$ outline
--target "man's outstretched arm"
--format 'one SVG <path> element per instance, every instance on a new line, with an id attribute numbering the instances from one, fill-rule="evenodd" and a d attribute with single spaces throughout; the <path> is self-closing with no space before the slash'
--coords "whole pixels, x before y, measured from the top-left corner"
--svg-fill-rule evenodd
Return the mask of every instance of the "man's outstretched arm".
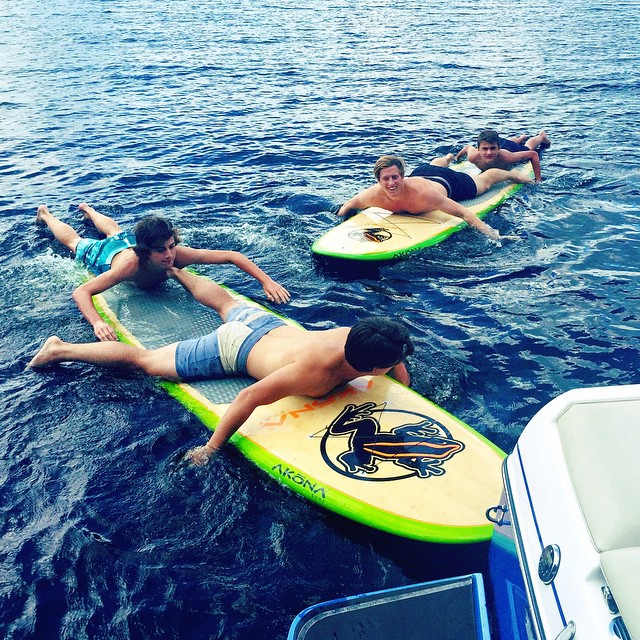
<path id="1" fill-rule="evenodd" d="M 275 281 L 246 256 L 240 252 L 228 250 L 195 249 L 184 246 L 178 246 L 176 253 L 176 266 L 181 267 L 194 264 L 232 264 L 257 280 L 262 285 L 268 300 L 279 303 L 284 303 L 290 301 L 290 295 L 287 289 Z"/>
<path id="2" fill-rule="evenodd" d="M 541 182 L 541 169 L 539 156 L 536 151 L 528 151 L 510 152 L 506 150 L 501 150 L 500 153 L 503 160 L 509 164 L 519 164 L 527 161 L 531 161 L 534 172 L 534 177 L 536 182 Z"/>
<path id="3" fill-rule="evenodd" d="M 471 145 L 467 145 L 460 150 L 456 155 L 455 160 L 459 162 L 466 156 L 468 156 L 471 162 L 471 155 L 477 152 L 477 149 Z"/>
<path id="4" fill-rule="evenodd" d="M 314 384 L 308 371 L 298 363 L 292 363 L 274 372 L 250 386 L 240 391 L 219 422 L 213 434 L 204 446 L 198 447 L 189 452 L 188 457 L 197 465 L 203 465 L 207 463 L 210 457 L 216 453 L 219 448 L 226 444 L 236 431 L 246 422 L 257 407 L 267 405 L 288 396 L 297 395 L 307 395 L 310 387 Z"/>
<path id="5" fill-rule="evenodd" d="M 134 254 L 120 262 L 114 267 L 102 274 L 85 282 L 73 291 L 72 296 L 82 315 L 92 326 L 96 337 L 101 341 L 116 341 L 117 337 L 113 327 L 104 321 L 98 312 L 93 301 L 93 296 L 103 292 L 119 283 L 128 280 L 138 271 L 138 259 Z"/>
<path id="6" fill-rule="evenodd" d="M 359 211 L 370 206 L 367 201 L 369 198 L 369 194 L 374 187 L 371 187 L 357 194 L 351 198 L 340 207 L 337 212 L 337 216 L 344 216 L 353 212 Z"/>
<path id="7" fill-rule="evenodd" d="M 468 225 L 479 231 L 493 240 L 499 240 L 500 236 L 498 232 L 475 215 L 468 209 L 453 200 L 443 196 L 435 208 L 439 209 L 444 212 L 463 219 Z"/>

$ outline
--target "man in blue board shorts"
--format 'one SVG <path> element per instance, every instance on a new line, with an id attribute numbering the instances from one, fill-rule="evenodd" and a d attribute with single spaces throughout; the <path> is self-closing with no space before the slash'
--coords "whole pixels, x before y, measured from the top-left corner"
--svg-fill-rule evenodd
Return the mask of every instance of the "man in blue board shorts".
<path id="1" fill-rule="evenodd" d="M 531 161 L 534 171 L 535 182 L 541 182 L 541 172 L 539 155 L 538 150 L 549 147 L 551 143 L 545 131 L 541 130 L 537 135 L 532 137 L 520 136 L 508 139 L 499 136 L 496 131 L 488 129 L 480 132 L 477 139 L 477 148 L 469 144 L 456 154 L 455 159 L 459 162 L 465 155 L 472 164 L 484 171 L 494 168 L 507 170 L 522 162 Z"/>
<path id="2" fill-rule="evenodd" d="M 410 385 L 409 375 L 403 361 L 413 352 L 413 343 L 406 328 L 399 323 L 385 318 L 365 318 L 350 328 L 345 327 L 309 332 L 275 318 L 270 320 L 258 309 L 241 304 L 214 282 L 183 270 L 173 268 L 168 271 L 201 303 L 215 310 L 225 324 L 209 335 L 193 340 L 174 343 L 151 351 L 118 342 L 68 343 L 55 336 L 49 337 L 28 366 L 41 367 L 64 361 L 83 362 L 96 365 L 136 369 L 150 375 L 178 381 L 207 377 L 216 378 L 242 371 L 258 381 L 239 392 L 224 414 L 206 445 L 195 449 L 188 455 L 195 464 L 205 464 L 211 455 L 231 437 L 257 407 L 270 404 L 287 396 L 300 395 L 323 397 L 338 386 L 364 375 L 390 375 L 403 384 Z"/>
<path id="3" fill-rule="evenodd" d="M 526 174 L 513 170 L 492 169 L 473 176 L 464 175 L 447 168 L 453 157 L 452 153 L 443 158 L 437 158 L 427 165 L 421 165 L 409 177 L 405 178 L 405 164 L 403 159 L 397 156 L 381 156 L 374 165 L 374 173 L 377 183 L 361 192 L 343 204 L 337 212 L 339 216 L 349 215 L 353 212 L 371 207 L 380 207 L 394 213 L 417 214 L 429 212 L 437 209 L 454 216 L 462 218 L 467 224 L 495 240 L 509 238 L 505 236 L 501 237 L 498 232 L 482 221 L 468 209 L 457 202 L 455 198 L 468 199 L 486 192 L 495 184 L 505 181 L 520 183 L 528 183 L 533 182 Z"/>
<path id="4" fill-rule="evenodd" d="M 262 337 L 274 329 L 286 325 L 283 320 L 271 313 L 253 306 L 237 304 L 227 312 L 224 324 L 215 331 L 204 336 L 179 342 L 176 347 L 175 360 L 176 372 L 179 379 L 188 380 L 223 378 L 227 375 L 246 375 L 248 356 L 253 347 Z"/>
<path id="5" fill-rule="evenodd" d="M 149 288 L 167 280 L 167 269 L 175 266 L 180 268 L 195 264 L 233 264 L 260 282 L 269 300 L 273 302 L 288 302 L 290 298 L 289 292 L 271 278 L 246 256 L 236 251 L 194 249 L 180 244 L 180 235 L 167 219 L 157 216 L 146 216 L 136 226 L 134 234 L 122 230 L 116 221 L 83 203 L 78 206 L 85 218 L 91 221 L 106 238 L 100 240 L 84 239 L 69 225 L 56 218 L 44 204 L 38 208 L 36 223 L 47 226 L 57 240 L 75 254 L 76 258 L 97 276 L 76 288 L 73 293 L 73 298 L 84 317 L 92 325 L 96 337 L 102 341 L 116 341 L 117 337 L 112 327 L 101 318 L 93 302 L 93 297 L 121 282 L 128 282 L 142 288 Z"/>

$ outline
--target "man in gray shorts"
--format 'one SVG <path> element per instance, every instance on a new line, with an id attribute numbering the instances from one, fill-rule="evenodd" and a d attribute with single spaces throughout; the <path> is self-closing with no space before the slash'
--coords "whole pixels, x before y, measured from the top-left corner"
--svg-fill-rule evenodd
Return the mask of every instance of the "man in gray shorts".
<path id="1" fill-rule="evenodd" d="M 228 375 L 247 375 L 247 359 L 252 348 L 261 338 L 272 330 L 286 324 L 283 320 L 273 314 L 256 307 L 239 303 L 227 312 L 225 323 L 211 333 L 201 337 L 179 342 L 176 347 L 175 359 L 176 373 L 181 380 L 213 379 L 222 378 Z"/>
<path id="2" fill-rule="evenodd" d="M 226 324 L 205 337 L 171 344 L 151 351 L 118 342 L 68 343 L 55 336 L 49 337 L 28 366 L 40 367 L 64 361 L 75 361 L 105 366 L 137 369 L 150 375 L 178 381 L 203 377 L 212 378 L 243 372 L 258 381 L 239 392 L 224 414 L 208 442 L 190 452 L 189 457 L 197 464 L 205 464 L 211 455 L 230 438 L 258 406 L 268 405 L 282 398 L 295 395 L 322 397 L 338 386 L 364 375 L 390 375 L 403 384 L 409 385 L 409 376 L 403 360 L 413 352 L 413 344 L 406 328 L 397 322 L 384 318 L 365 318 L 350 328 L 344 327 L 318 331 L 306 331 L 299 327 L 290 325 L 258 309 L 240 303 L 214 282 L 183 270 L 172 268 L 168 273 L 175 278 L 201 303 L 215 310 Z"/>

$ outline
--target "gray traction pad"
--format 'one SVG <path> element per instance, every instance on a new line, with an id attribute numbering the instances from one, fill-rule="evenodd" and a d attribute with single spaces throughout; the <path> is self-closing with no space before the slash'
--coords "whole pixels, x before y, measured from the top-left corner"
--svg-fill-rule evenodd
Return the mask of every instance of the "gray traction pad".
<path id="1" fill-rule="evenodd" d="M 178 341 L 201 336 L 212 332 L 222 323 L 216 312 L 198 303 L 177 283 L 171 280 L 150 291 L 144 291 L 127 284 L 120 284 L 101 294 L 105 301 L 124 327 L 147 349 L 154 349 Z M 192 382 L 188 384 L 214 403 L 230 403 L 242 389 L 253 383 L 255 379 L 245 376 L 235 376 L 222 379 Z"/>

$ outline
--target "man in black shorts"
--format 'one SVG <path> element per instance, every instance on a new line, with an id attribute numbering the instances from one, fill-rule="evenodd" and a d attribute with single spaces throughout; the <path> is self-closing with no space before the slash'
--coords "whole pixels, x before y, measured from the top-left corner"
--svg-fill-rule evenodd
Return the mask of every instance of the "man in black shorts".
<path id="1" fill-rule="evenodd" d="M 511 169 L 514 165 L 531 160 L 534 171 L 535 182 L 541 182 L 541 174 L 539 150 L 549 147 L 551 143 L 545 131 L 541 130 L 537 135 L 532 137 L 520 136 L 507 139 L 499 136 L 496 131 L 487 129 L 480 132 L 477 139 L 477 148 L 472 145 L 467 145 L 457 153 L 455 158 L 458 162 L 466 155 L 468 160 L 482 171 L 486 171 L 493 168 L 504 169 Z"/>
<path id="2" fill-rule="evenodd" d="M 534 181 L 525 174 L 514 170 L 491 169 L 477 175 L 471 176 L 449 169 L 448 165 L 454 156 L 450 153 L 447 157 L 435 159 L 431 164 L 420 165 L 409 177 L 405 178 L 405 164 L 402 158 L 395 156 L 381 156 L 373 167 L 377 183 L 361 192 L 342 205 L 337 213 L 340 217 L 370 207 L 379 207 L 396 213 L 417 214 L 438 210 L 461 218 L 469 225 L 495 240 L 505 239 L 497 232 L 457 201 L 472 199 L 488 190 L 497 183 L 507 181 L 518 183 L 530 183 Z"/>
<path id="3" fill-rule="evenodd" d="M 479 193 L 478 186 L 471 176 L 465 173 L 453 170 L 447 167 L 441 166 L 437 164 L 430 163 L 428 164 L 421 164 L 412 171 L 409 177 L 422 177 L 441 185 L 445 188 L 447 197 L 448 198 L 458 203 L 465 200 L 473 200 Z"/>

